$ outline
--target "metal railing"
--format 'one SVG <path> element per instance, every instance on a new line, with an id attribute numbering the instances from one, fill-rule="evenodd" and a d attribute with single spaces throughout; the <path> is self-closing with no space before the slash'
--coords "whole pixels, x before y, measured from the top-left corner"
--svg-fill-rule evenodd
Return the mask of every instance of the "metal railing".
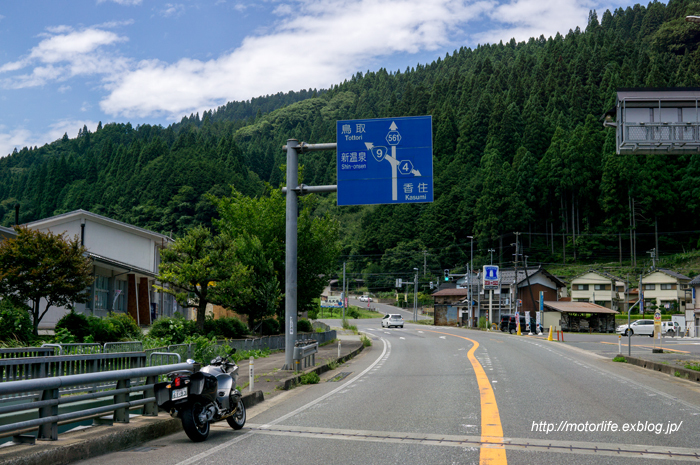
<path id="1" fill-rule="evenodd" d="M 29 357 L 37 357 L 50 356 L 54 355 L 54 351 L 55 351 L 53 347 L 22 347 L 18 348 L 6 348 L 0 349 L 0 359 L 5 359 Z"/>
<path id="2" fill-rule="evenodd" d="M 625 122 L 620 124 L 620 149 L 633 151 L 646 150 L 652 150 L 661 151 L 670 149 L 688 151 L 700 151 L 700 124 L 696 122 L 676 123 L 645 123 Z"/>
<path id="3" fill-rule="evenodd" d="M 56 440 L 58 435 L 58 425 L 102 416 L 114 411 L 113 422 L 129 423 L 129 409 L 143 408 L 143 414 L 149 416 L 157 416 L 158 409 L 155 400 L 154 386 L 158 377 L 172 371 L 181 370 L 194 370 L 193 364 L 182 363 L 173 365 L 159 366 L 94 373 L 25 380 L 8 383 L 0 383 L 0 397 L 15 397 L 29 393 L 38 400 L 0 406 L 0 414 L 30 411 L 38 412 L 38 418 L 0 425 L 0 437 L 12 436 L 16 442 L 34 441 L 33 437 L 22 436 L 22 433 L 38 430 L 37 439 Z M 62 397 L 65 392 L 88 391 L 83 386 L 114 386 L 113 389 Z M 74 408 L 78 402 L 87 407 L 64 413 L 59 413 L 59 407 L 72 403 Z M 86 401 L 96 401 L 100 399 L 113 399 L 111 404 L 91 408 Z M 130 400 L 131 394 L 142 393 L 142 399 Z"/>
<path id="4" fill-rule="evenodd" d="M 143 345 L 142 341 L 130 341 L 126 342 L 108 342 L 104 344 L 103 349 L 103 353 L 128 352 L 139 352 L 143 351 Z"/>
<path id="5" fill-rule="evenodd" d="M 142 352 L 132 352 L 129 353 L 71 355 L 6 359 L 0 360 L 0 386 L 13 382 L 75 375 L 88 374 L 118 370 L 146 367 L 146 354 Z M 0 403 L 17 400 L 17 396 L 9 396 L 0 395 Z M 34 396 L 29 393 L 22 393 L 20 397 L 25 398 Z M 88 387 L 93 390 L 101 388 L 94 385 Z"/>
<path id="6" fill-rule="evenodd" d="M 318 347 L 319 345 L 317 341 L 312 339 L 305 340 L 299 340 L 295 343 L 293 357 L 296 371 L 298 371 L 302 368 L 306 368 L 310 366 L 315 366 L 315 354 L 318 353 Z"/>

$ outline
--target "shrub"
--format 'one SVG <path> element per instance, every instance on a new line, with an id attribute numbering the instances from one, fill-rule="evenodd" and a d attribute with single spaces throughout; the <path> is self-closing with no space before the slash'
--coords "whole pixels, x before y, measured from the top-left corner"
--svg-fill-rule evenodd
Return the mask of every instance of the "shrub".
<path id="1" fill-rule="evenodd" d="M 267 318 L 261 321 L 261 335 L 274 335 L 278 334 L 280 329 L 279 324 L 277 320 L 273 318 Z"/>
<path id="2" fill-rule="evenodd" d="M 297 331 L 300 332 L 313 332 L 313 329 L 311 323 L 306 319 L 299 319 L 297 325 Z"/>
<path id="3" fill-rule="evenodd" d="M 25 344 L 33 337 L 33 327 L 32 320 L 29 313 L 29 307 L 19 303 L 14 303 L 9 299 L 6 298 L 0 301 L 0 340 L 5 342 L 16 341 Z"/>
<path id="4" fill-rule="evenodd" d="M 361 337 L 361 340 L 364 347 L 368 347 L 372 345 L 372 342 L 370 338 L 363 334 Z"/>
<path id="5" fill-rule="evenodd" d="M 224 318 L 219 318 L 218 320 L 214 320 L 214 334 L 218 337 L 222 337 L 228 339 L 238 339 L 248 334 L 248 327 L 242 321 L 237 318 L 231 317 Z"/>
<path id="6" fill-rule="evenodd" d="M 613 358 L 613 362 L 619 362 L 626 363 L 627 361 L 625 357 L 621 355 L 618 355 Z"/>
<path id="7" fill-rule="evenodd" d="M 352 307 L 348 309 L 346 313 L 346 316 L 354 319 L 358 319 L 360 317 L 360 313 L 358 309 L 354 307 Z"/>
<path id="8" fill-rule="evenodd" d="M 114 313 L 101 320 L 113 323 L 116 333 L 117 339 L 113 339 L 112 341 L 104 341 L 107 342 L 116 342 L 120 340 L 140 340 L 142 337 L 142 331 L 138 324 L 130 315 L 123 313 Z"/>
<path id="9" fill-rule="evenodd" d="M 300 376 L 300 383 L 305 385 L 306 384 L 318 384 L 320 381 L 320 376 L 315 372 L 311 372 Z"/>
<path id="10" fill-rule="evenodd" d="M 194 332 L 194 322 L 188 321 L 181 317 L 161 317 L 152 324 L 148 334 L 154 338 L 166 339 L 173 344 L 179 344 L 184 342 L 184 340 Z"/>
<path id="11" fill-rule="evenodd" d="M 67 331 L 69 333 L 74 337 L 76 342 L 83 342 L 85 337 L 90 334 L 90 330 L 88 320 L 88 316 L 71 310 L 70 312 L 65 315 L 56 323 L 55 330 L 58 335 L 59 330 Z"/>
<path id="12" fill-rule="evenodd" d="M 318 313 L 319 313 L 318 309 L 311 309 L 313 310 L 308 310 L 307 314 L 309 319 L 317 319 L 318 317 Z"/>

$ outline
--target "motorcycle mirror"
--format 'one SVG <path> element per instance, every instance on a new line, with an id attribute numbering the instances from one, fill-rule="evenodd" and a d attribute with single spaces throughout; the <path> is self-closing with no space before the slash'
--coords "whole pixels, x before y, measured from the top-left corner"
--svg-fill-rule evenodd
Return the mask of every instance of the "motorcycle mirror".
<path id="1" fill-rule="evenodd" d="M 191 359 L 187 359 L 186 362 L 186 363 L 191 364 L 197 363 L 194 361 L 196 360 Z"/>
<path id="2" fill-rule="evenodd" d="M 237 349 L 233 347 L 229 347 L 229 351 L 232 355 L 236 353 Z"/>

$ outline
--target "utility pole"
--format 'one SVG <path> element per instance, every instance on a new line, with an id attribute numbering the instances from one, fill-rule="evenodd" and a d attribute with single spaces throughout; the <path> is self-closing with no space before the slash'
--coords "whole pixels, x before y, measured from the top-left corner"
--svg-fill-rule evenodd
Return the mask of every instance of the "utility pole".
<path id="1" fill-rule="evenodd" d="M 473 297 L 471 285 L 471 280 L 473 269 L 473 236 L 467 236 L 471 242 L 470 247 L 471 251 L 470 258 L 470 263 L 467 269 L 468 275 L 468 291 L 470 314 L 470 327 L 473 320 L 474 314 L 473 305 Z"/>
<path id="2" fill-rule="evenodd" d="M 651 255 L 652 263 L 652 270 L 656 270 L 656 250 L 654 247 L 653 249 L 647 252 L 648 253 Z"/>
<path id="3" fill-rule="evenodd" d="M 427 251 L 425 250 L 423 251 L 424 257 L 424 277 L 427 275 Z"/>
<path id="4" fill-rule="evenodd" d="M 490 254 L 490 264 L 493 265 L 493 254 L 495 251 L 495 249 L 488 249 L 488 251 Z"/>
<path id="5" fill-rule="evenodd" d="M 514 260 L 515 277 L 514 282 L 515 280 L 514 298 L 515 308 L 515 312 L 519 312 L 518 305 L 518 269 L 517 269 L 519 249 L 519 232 L 515 232 L 516 239 L 515 248 L 515 262 Z"/>

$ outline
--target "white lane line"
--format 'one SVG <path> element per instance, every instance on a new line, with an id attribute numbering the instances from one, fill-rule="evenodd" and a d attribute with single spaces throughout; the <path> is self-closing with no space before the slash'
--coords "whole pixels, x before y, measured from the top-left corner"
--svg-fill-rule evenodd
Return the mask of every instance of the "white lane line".
<path id="1" fill-rule="evenodd" d="M 446 339 L 446 336 L 439 336 L 440 339 Z"/>
<path id="2" fill-rule="evenodd" d="M 349 387 L 367 373 L 386 357 L 390 356 L 391 346 L 390 341 L 380 338 L 384 345 L 383 351 L 377 359 L 367 368 L 352 379 L 346 382 L 337 388 L 299 408 L 279 418 L 260 427 L 262 429 L 268 428 L 281 422 L 313 406 L 331 396 Z M 178 463 L 177 465 L 191 465 L 240 441 L 255 434 L 255 431 L 251 430 L 226 442 Z"/>
<path id="3" fill-rule="evenodd" d="M 405 340 L 405 337 L 400 337 L 401 340 Z"/>

